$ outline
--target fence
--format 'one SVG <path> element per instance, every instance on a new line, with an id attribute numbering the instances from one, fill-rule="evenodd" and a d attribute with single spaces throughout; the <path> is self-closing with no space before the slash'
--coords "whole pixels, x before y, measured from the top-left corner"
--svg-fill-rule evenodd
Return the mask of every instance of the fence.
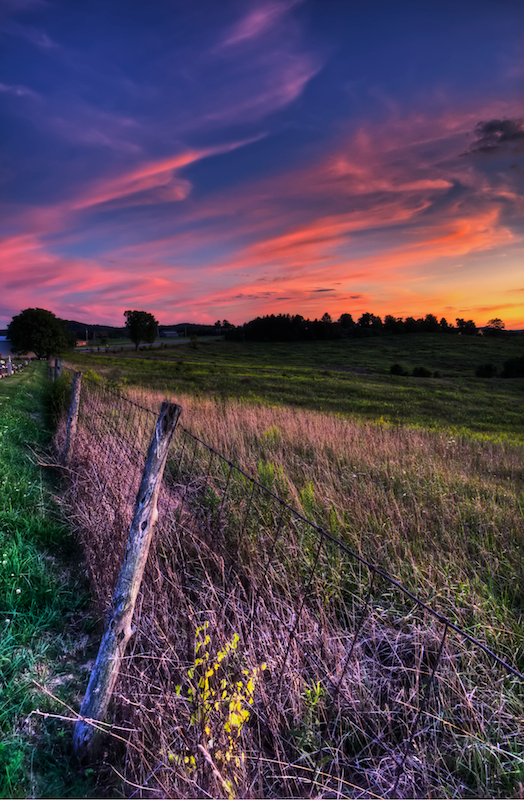
<path id="1" fill-rule="evenodd" d="M 136 630 L 113 697 L 112 718 L 117 736 L 126 740 L 123 776 L 128 796 L 324 797 L 513 796 L 524 779 L 523 674 L 479 640 L 431 607 L 326 529 L 314 523 L 262 482 L 255 479 L 180 424 L 174 438 L 159 499 L 159 517 L 134 620 Z M 158 412 L 90 380 L 84 380 L 77 434 L 69 455 L 69 482 L 65 501 L 82 542 L 99 610 L 107 612 L 122 560 L 136 492 Z M 57 447 L 63 451 L 66 435 L 64 423 L 57 433 Z"/>

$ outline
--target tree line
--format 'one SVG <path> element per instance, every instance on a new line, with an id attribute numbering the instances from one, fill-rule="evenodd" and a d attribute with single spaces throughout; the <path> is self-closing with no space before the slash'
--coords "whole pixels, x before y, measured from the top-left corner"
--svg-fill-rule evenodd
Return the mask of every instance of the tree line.
<path id="1" fill-rule="evenodd" d="M 422 318 L 408 317 L 404 319 L 386 315 L 384 319 L 366 311 L 355 321 L 350 313 L 344 313 L 335 321 L 327 312 L 319 319 L 310 320 L 300 315 L 281 314 L 257 317 L 238 327 L 230 326 L 225 331 L 225 337 L 230 340 L 263 341 L 280 342 L 330 340 L 391 334 L 405 334 L 426 332 L 452 334 L 477 335 L 480 329 L 473 320 L 455 319 L 456 325 L 451 324 L 443 317 L 439 321 L 435 315 L 429 314 Z M 484 335 L 502 335 L 506 334 L 504 322 L 498 318 L 490 320 L 482 330 Z"/>

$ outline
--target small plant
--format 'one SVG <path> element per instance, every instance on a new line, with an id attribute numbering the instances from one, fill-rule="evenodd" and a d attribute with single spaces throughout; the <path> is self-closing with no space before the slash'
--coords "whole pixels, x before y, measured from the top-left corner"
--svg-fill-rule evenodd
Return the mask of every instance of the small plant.
<path id="1" fill-rule="evenodd" d="M 272 444 L 276 444 L 280 441 L 281 437 L 281 433 L 278 427 L 272 424 L 268 429 L 264 431 L 261 438 L 265 441 Z"/>
<path id="2" fill-rule="evenodd" d="M 312 518 L 314 515 L 316 504 L 315 492 L 312 482 L 308 481 L 300 493 L 300 497 L 303 511 L 306 517 Z"/>
<path id="3" fill-rule="evenodd" d="M 128 381 L 126 377 L 121 377 L 119 374 L 115 373 L 108 378 L 106 384 L 106 388 L 115 393 L 124 394 L 128 384 Z"/>
<path id="4" fill-rule="evenodd" d="M 259 482 L 267 488 L 272 489 L 274 484 L 275 478 L 275 472 L 276 470 L 274 462 L 269 462 L 259 461 L 258 466 L 258 478 Z"/>
<path id="5" fill-rule="evenodd" d="M 213 658 L 209 648 L 211 638 L 208 632 L 209 622 L 207 621 L 196 629 L 195 640 L 194 665 L 187 671 L 187 684 L 185 695 L 193 709 L 189 724 L 195 727 L 205 750 L 215 762 L 224 792 L 232 800 L 235 796 L 235 787 L 240 781 L 240 775 L 245 759 L 240 740 L 243 727 L 250 717 L 250 708 L 253 704 L 256 685 L 261 672 L 267 668 L 265 664 L 252 668 L 238 670 L 228 662 L 237 649 L 240 637 L 236 633 Z M 197 770 L 195 753 L 187 752 L 183 754 L 169 753 L 167 758 L 170 762 L 191 772 Z M 184 690 L 182 684 L 175 687 L 177 696 L 184 697 Z"/>
<path id="6" fill-rule="evenodd" d="M 84 379 L 96 383 L 100 385 L 104 382 L 102 376 L 97 373 L 92 369 L 88 369 L 88 370 L 84 372 Z"/>

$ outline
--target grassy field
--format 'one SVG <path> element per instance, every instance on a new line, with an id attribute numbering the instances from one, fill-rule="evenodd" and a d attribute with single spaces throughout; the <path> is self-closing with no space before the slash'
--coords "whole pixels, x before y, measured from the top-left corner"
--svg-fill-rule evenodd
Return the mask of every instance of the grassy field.
<path id="1" fill-rule="evenodd" d="M 387 796 L 394 779 L 395 757 L 417 716 L 422 684 L 428 679 L 427 660 L 437 649 L 439 634 L 431 620 L 386 584 L 377 583 L 364 628 L 340 694 L 336 686 L 369 583 L 369 574 L 334 546 L 324 546 L 320 556 L 312 528 L 280 521 L 279 505 L 259 491 L 254 501 L 244 477 L 229 478 L 227 467 L 189 444 L 184 458 L 177 453 L 167 470 L 175 509 L 184 495 L 183 513 L 175 526 L 165 497 L 141 595 L 136 637 L 118 694 L 114 722 L 132 730 L 123 773 L 131 785 L 172 797 L 232 796 L 217 780 L 199 746 L 218 755 L 220 770 L 235 796 L 295 796 L 301 791 L 354 797 L 359 786 L 371 796 Z M 183 406 L 183 425 L 352 549 L 406 585 L 416 595 L 523 670 L 524 666 L 524 446 L 506 437 L 474 435 L 368 421 L 315 410 L 199 395 L 176 395 Z M 524 781 L 523 686 L 496 669 L 475 646 L 449 635 L 437 683 L 398 796 L 454 797 L 517 796 Z M 140 419 L 139 407 L 158 408 L 163 394 L 128 387 L 125 394 L 139 405 L 130 406 L 97 384 L 95 402 L 83 401 L 84 420 L 68 508 L 90 559 L 100 601 L 110 597 L 110 586 L 101 579 L 117 570 L 118 521 L 129 513 L 129 493 L 123 490 L 124 478 L 139 466 L 128 464 L 151 423 Z M 240 675 L 259 676 L 262 663 L 267 665 L 267 677 L 257 685 L 252 719 L 227 742 L 228 703 L 209 706 L 219 689 L 246 706 L 232 688 Z M 191 682 L 201 649 L 219 666 L 214 684 Z M 300 632 L 286 661 L 291 621 L 303 596 Z M 263 596 L 254 624 L 248 613 L 259 586 Z M 223 764 L 223 746 L 240 761 Z M 113 509 L 115 528 L 104 522 L 109 507 Z M 236 655 L 224 655 L 239 633 Z M 212 528 L 219 508 L 223 511 L 220 529 Z M 308 570 L 316 563 L 314 584 L 308 584 Z M 131 435 L 133 448 L 121 445 Z M 209 625 L 209 640 L 201 632 Z"/>
<path id="2" fill-rule="evenodd" d="M 292 406 L 334 412 L 369 420 L 383 420 L 391 423 L 417 425 L 430 428 L 464 429 L 481 434 L 506 436 L 524 441 L 524 382 L 520 380 L 480 379 L 475 377 L 475 368 L 490 362 L 501 368 L 504 361 L 524 353 L 524 337 L 492 338 L 422 334 L 310 343 L 273 344 L 222 342 L 198 342 L 197 346 L 179 345 L 144 352 L 107 355 L 75 353 L 70 362 L 83 370 L 92 369 L 116 385 L 121 382 L 162 390 L 169 394 L 188 393 L 211 397 L 243 399 L 255 403 Z M 390 366 L 398 362 L 408 370 L 423 366 L 440 377 L 418 378 L 389 375 Z"/>
<path id="3" fill-rule="evenodd" d="M 407 586 L 415 594 L 520 668 L 524 670 L 524 381 L 475 378 L 475 369 L 483 363 L 501 364 L 523 352 L 524 338 L 490 339 L 425 335 L 320 343 L 266 344 L 211 342 L 115 357 L 77 356 L 74 363 L 109 388 L 120 390 L 143 406 L 157 409 L 164 394 L 183 404 L 183 425 L 352 549 Z M 232 632 L 246 627 L 244 600 L 225 584 L 224 552 L 233 547 L 230 570 L 242 570 L 244 585 L 266 580 L 264 614 L 257 621 L 257 637 L 243 640 L 242 659 L 254 675 L 263 658 L 275 671 L 296 599 L 306 591 L 303 582 L 316 553 L 315 539 L 289 525 L 278 544 L 278 559 L 267 573 L 263 558 L 278 522 L 278 506 L 273 510 L 260 498 L 254 522 L 245 525 L 250 505 L 242 479 L 233 483 L 203 450 L 187 475 L 175 476 L 175 485 L 188 480 L 191 524 L 161 540 L 163 553 L 182 553 L 184 584 L 170 600 L 168 587 L 177 585 L 180 561 L 165 556 L 151 565 L 150 584 L 161 573 L 165 594 L 145 590 L 137 647 L 155 658 L 129 665 L 124 694 L 136 708 L 156 708 L 154 726 L 138 711 L 132 720 L 123 706 L 121 719 L 142 732 L 132 742 L 144 760 L 130 758 L 129 780 L 139 784 L 162 769 L 163 791 L 178 797 L 194 792 L 191 768 L 184 776 L 156 761 L 152 754 L 183 733 L 206 787 L 215 786 L 197 747 L 210 735 L 196 726 L 194 712 L 171 697 L 172 673 L 182 685 L 187 669 L 184 620 L 189 617 L 196 640 L 203 618 L 210 623 L 216 653 L 226 647 Z M 316 772 L 321 753 L 326 773 L 346 779 L 355 765 L 355 783 L 381 796 L 391 785 L 391 751 L 381 745 L 406 735 L 417 709 L 417 687 L 395 686 L 394 673 L 419 679 L 410 655 L 427 634 L 427 648 L 435 647 L 436 630 L 383 585 L 370 607 L 370 624 L 359 652 L 357 673 L 347 687 L 346 706 L 336 703 L 329 680 L 342 656 L 326 644 L 322 665 L 312 668 L 308 653 L 296 649 L 285 679 L 294 690 L 284 705 L 273 682 L 260 690 L 273 715 L 269 724 L 277 753 Z M 524 781 L 523 687 L 504 678 L 459 639 L 446 645 L 441 688 L 435 697 L 401 796 L 517 796 Z M 304 636 L 339 645 L 354 626 L 368 579 L 358 566 L 334 551 L 324 550 L 318 562 L 319 578 L 304 610 Z M 206 521 L 219 504 L 224 485 L 229 493 L 223 546 L 206 529 Z M 401 363 L 409 371 L 421 365 L 440 376 L 420 379 L 389 374 L 392 363 Z M 247 758 L 271 755 L 249 730 L 242 744 Z M 250 795 L 252 774 L 241 769 L 230 777 Z M 109 545 L 100 542 L 97 522 L 82 536 L 106 553 Z M 266 791 L 288 791 L 276 771 L 264 786 Z M 96 484 L 116 485 L 101 462 Z M 166 645 L 173 659 L 168 675 L 160 667 Z M 125 412 L 111 409 L 109 394 L 107 419 L 125 419 Z M 211 740 L 220 738 L 225 718 L 218 716 Z M 143 671 L 159 693 L 144 690 Z M 384 653 L 391 653 L 397 671 L 390 672 Z M 94 469 L 96 444 L 85 462 Z M 177 707 L 176 721 L 161 709 Z M 355 742 L 349 756 L 341 742 Z M 329 731 L 334 735 L 326 751 L 324 744 Z M 84 502 L 90 481 L 80 492 Z"/>
<path id="4" fill-rule="evenodd" d="M 43 717 L 38 711 L 61 715 L 65 708 L 59 701 L 73 703 L 86 675 L 80 666 L 87 659 L 93 624 L 88 614 L 89 594 L 84 571 L 73 566 L 78 556 L 73 540 L 52 498 L 53 489 L 37 462 L 35 453 L 50 445 L 50 421 L 47 414 L 49 386 L 44 382 L 45 365 L 34 364 L 21 374 L 0 381 L 0 776 L 0 797 L 84 796 L 96 792 L 92 778 L 72 765 L 68 751 L 70 726 L 57 719 Z"/>

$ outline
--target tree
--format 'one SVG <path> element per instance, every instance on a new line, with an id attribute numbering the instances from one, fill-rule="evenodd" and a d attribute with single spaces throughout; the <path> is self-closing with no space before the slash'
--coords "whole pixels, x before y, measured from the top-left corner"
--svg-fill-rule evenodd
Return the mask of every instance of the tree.
<path id="1" fill-rule="evenodd" d="M 484 329 L 484 334 L 490 336 L 499 336 L 504 334 L 505 328 L 505 323 L 499 318 L 495 318 L 490 320 L 489 320 L 487 324 Z"/>
<path id="2" fill-rule="evenodd" d="M 466 320 L 459 318 L 456 319 L 457 326 L 458 332 L 467 335 L 476 335 L 478 328 L 473 320 Z"/>
<path id="3" fill-rule="evenodd" d="M 392 315 L 386 315 L 384 319 L 384 329 L 389 332 L 394 333 L 401 333 L 405 332 L 405 326 L 402 318 L 397 318 Z"/>
<path id="4" fill-rule="evenodd" d="M 8 327 L 7 335 L 11 342 L 11 348 L 14 353 L 23 354 L 33 351 L 38 358 L 48 358 L 66 349 L 74 344 L 67 333 L 65 321 L 58 318 L 51 312 L 40 308 L 29 308 L 14 316 Z"/>
<path id="5" fill-rule="evenodd" d="M 368 328 L 381 329 L 383 324 L 380 317 L 368 312 L 364 312 L 358 321 L 358 325 L 362 328 Z"/>
<path id="6" fill-rule="evenodd" d="M 412 316 L 405 318 L 404 326 L 406 333 L 413 333 L 418 332 L 419 328 L 417 320 Z"/>
<path id="7" fill-rule="evenodd" d="M 148 312 L 134 310 L 132 311 L 128 310 L 123 313 L 126 318 L 126 326 L 131 340 L 135 345 L 137 351 L 141 342 L 153 343 L 157 335 L 158 323 L 154 316 Z"/>
<path id="8" fill-rule="evenodd" d="M 431 314 L 427 314 L 424 319 L 423 325 L 423 329 L 428 332 L 434 332 L 439 330 L 439 324 L 437 319 L 435 315 Z"/>
<path id="9" fill-rule="evenodd" d="M 341 326 L 345 330 L 350 329 L 356 327 L 354 322 L 351 314 L 347 313 L 343 313 L 338 320 Z"/>

